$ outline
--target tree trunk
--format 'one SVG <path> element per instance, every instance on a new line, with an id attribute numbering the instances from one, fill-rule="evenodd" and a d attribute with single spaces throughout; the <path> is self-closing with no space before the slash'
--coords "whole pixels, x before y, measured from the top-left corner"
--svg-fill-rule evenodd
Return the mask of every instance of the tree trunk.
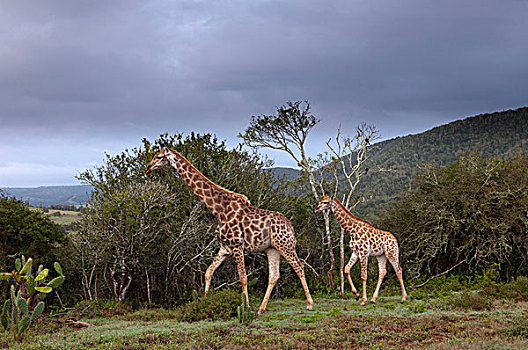
<path id="1" fill-rule="evenodd" d="M 147 268 L 145 267 L 146 280 L 147 288 L 147 296 L 148 304 L 150 307 L 151 303 L 151 299 L 150 286 L 150 282 Z"/>
<path id="2" fill-rule="evenodd" d="M 335 257 L 334 257 L 332 241 L 330 232 L 329 221 L 329 215 L 328 211 L 323 211 L 323 216 L 324 216 L 326 232 L 328 248 L 330 259 L 330 267 L 327 273 L 328 278 L 330 287 L 332 293 L 335 293 L 335 286 L 333 277 L 333 273 L 335 268 Z"/>
<path id="3" fill-rule="evenodd" d="M 128 280 L 126 284 L 125 285 L 121 285 L 121 292 L 119 295 L 119 302 L 120 302 L 124 301 L 126 293 L 130 285 L 132 280 L 132 276 L 129 275 L 127 278 Z"/>
<path id="4" fill-rule="evenodd" d="M 325 229 L 327 240 L 328 248 L 330 259 L 330 267 L 328 271 L 327 270 L 327 275 L 331 291 L 333 294 L 335 291 L 335 286 L 333 278 L 333 272 L 335 268 L 335 260 L 332 243 L 331 236 L 329 214 L 327 211 L 323 211 L 323 215 L 325 223 Z M 319 201 L 319 197 L 316 189 L 315 178 L 311 169 L 308 165 L 304 169 L 308 174 L 310 185 L 311 185 L 312 193 L 317 202 Z"/>

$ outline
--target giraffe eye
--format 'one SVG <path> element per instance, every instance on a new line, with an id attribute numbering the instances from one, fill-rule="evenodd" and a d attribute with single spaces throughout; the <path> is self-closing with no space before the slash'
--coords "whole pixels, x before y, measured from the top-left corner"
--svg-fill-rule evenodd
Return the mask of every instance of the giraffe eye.
<path id="1" fill-rule="evenodd" d="M 156 159 L 161 159 L 164 157 L 160 155 L 156 157 L 158 158 Z"/>

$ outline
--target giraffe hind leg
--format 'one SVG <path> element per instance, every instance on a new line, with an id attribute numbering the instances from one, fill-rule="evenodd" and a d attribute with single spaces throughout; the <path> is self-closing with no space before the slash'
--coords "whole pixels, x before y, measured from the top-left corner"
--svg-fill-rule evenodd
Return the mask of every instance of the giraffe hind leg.
<path id="1" fill-rule="evenodd" d="M 298 257 L 295 248 L 295 240 L 293 232 L 291 232 L 291 237 L 294 239 L 279 240 L 272 238 L 273 245 L 287 261 L 292 267 L 298 276 L 300 280 L 306 296 L 307 302 L 306 310 L 312 310 L 313 304 L 313 300 L 310 294 L 306 281 L 304 269 L 304 266 Z"/>
<path id="2" fill-rule="evenodd" d="M 391 252 L 391 254 L 388 254 L 387 257 L 394 269 L 400 284 L 402 292 L 402 301 L 406 301 L 407 295 L 403 280 L 402 273 L 402 269 L 399 263 L 398 251 L 394 251 L 396 252 Z"/>
<path id="3" fill-rule="evenodd" d="M 271 248 L 267 248 L 266 253 L 268 258 L 269 276 L 269 280 L 267 289 L 264 297 L 260 307 L 257 314 L 261 314 L 266 311 L 267 303 L 268 305 L 269 298 L 274 287 L 280 277 L 280 258 L 281 256 L 278 250 Z"/>

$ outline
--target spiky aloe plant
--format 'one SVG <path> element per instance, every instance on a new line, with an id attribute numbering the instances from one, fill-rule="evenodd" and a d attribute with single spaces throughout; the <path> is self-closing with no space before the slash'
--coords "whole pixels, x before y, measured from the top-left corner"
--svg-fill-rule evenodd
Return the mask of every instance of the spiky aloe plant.
<path id="1" fill-rule="evenodd" d="M 37 276 L 33 278 L 32 269 L 33 260 L 31 258 L 27 259 L 23 256 L 15 260 L 15 269 L 10 273 L 0 273 L 0 280 L 13 280 L 10 290 L 10 298 L 4 302 L 0 318 L 0 322 L 6 331 L 11 331 L 15 340 L 21 342 L 23 338 L 23 333 L 29 326 L 32 321 L 41 315 L 44 309 L 45 305 L 43 301 L 37 302 L 38 298 L 50 292 L 64 282 L 64 277 L 60 264 L 55 262 L 54 267 L 59 276 L 54 278 L 47 283 L 46 280 L 49 270 L 40 265 L 36 272 Z"/>
<path id="2" fill-rule="evenodd" d="M 255 314 L 251 311 L 251 307 L 247 305 L 246 293 L 242 293 L 242 302 L 241 306 L 238 306 L 237 310 L 238 318 L 239 322 L 245 325 L 248 325 L 253 322 Z"/>

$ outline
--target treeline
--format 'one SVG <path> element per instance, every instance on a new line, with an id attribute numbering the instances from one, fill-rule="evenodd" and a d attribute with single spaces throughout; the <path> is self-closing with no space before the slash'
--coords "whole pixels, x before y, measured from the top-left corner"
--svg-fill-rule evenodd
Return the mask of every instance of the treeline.
<path id="1" fill-rule="evenodd" d="M 0 201 L 0 237 L 2 241 L 0 266 L 3 270 L 12 264 L 12 256 L 21 250 L 46 264 L 58 259 L 65 267 L 66 282 L 62 289 L 67 291 L 66 299 L 76 300 L 110 298 L 138 305 L 152 304 L 173 305 L 189 299 L 194 290 L 203 291 L 204 274 L 219 248 L 213 233 L 217 221 L 196 198 L 180 178 L 169 167 L 146 178 L 144 170 L 149 158 L 160 144 L 171 145 L 200 166 L 206 176 L 237 191 L 246 193 L 253 204 L 269 209 L 281 211 L 293 222 L 297 236 L 297 252 L 307 265 L 306 271 L 310 287 L 314 292 L 329 291 L 325 273 L 328 263 L 322 238 L 324 234 L 322 219 L 313 213 L 315 203 L 311 197 L 290 195 L 292 183 L 279 182 L 266 168 L 266 164 L 254 155 L 238 150 L 230 150 L 212 136 L 191 134 L 185 138 L 181 135 L 166 136 L 151 143 L 144 139 L 142 147 L 108 157 L 105 165 L 81 174 L 80 178 L 94 186 L 95 190 L 82 221 L 75 233 L 66 236 L 58 226 L 20 201 L 3 195 Z M 462 261 L 458 271 L 469 274 L 482 272 L 491 266 L 496 266 L 504 282 L 528 273 L 528 156 L 518 156 L 511 159 L 486 158 L 471 153 L 444 167 L 430 165 L 423 169 L 400 199 L 393 203 L 379 222 L 380 227 L 394 233 L 400 241 L 401 262 L 407 279 L 435 275 Z M 264 254 L 246 254 L 246 262 L 252 293 L 263 292 L 267 284 L 267 262 Z M 283 261 L 276 296 L 293 296 L 301 290 L 298 280 L 288 265 Z M 235 264 L 229 258 L 213 277 L 213 288 L 222 288 L 231 284 L 238 287 Z M 335 241 L 338 230 L 337 224 L 332 217 L 331 223 Z"/>
<path id="2" fill-rule="evenodd" d="M 281 212 L 292 222 L 296 232 L 298 255 L 305 264 L 308 284 L 313 292 L 329 292 L 330 251 L 337 257 L 342 241 L 338 224 L 331 214 L 329 222 L 313 212 L 316 204 L 306 174 L 290 182 L 279 179 L 269 168 L 270 164 L 257 153 L 238 147 L 231 149 L 210 134 L 166 134 L 153 141 L 144 139 L 139 147 L 114 155 L 107 155 L 104 165 L 83 171 L 78 180 L 94 188 L 80 222 L 72 231 L 67 233 L 40 213 L 30 210 L 28 205 L 4 194 L 0 195 L 0 267 L 3 271 L 11 266 L 14 256 L 21 253 L 47 265 L 60 260 L 67 280 L 62 287 L 65 302 L 108 298 L 137 305 L 175 305 L 190 299 L 194 291 L 203 292 L 205 272 L 219 249 L 214 233 L 217 223 L 215 218 L 196 197 L 173 169 L 168 167 L 147 176 L 144 171 L 154 153 L 163 145 L 176 149 L 209 179 L 227 189 L 246 195 L 254 206 Z M 384 195 L 365 202 L 370 205 L 385 200 L 393 202 L 388 208 L 376 207 L 379 227 L 392 231 L 400 241 L 401 262 L 406 280 L 438 273 L 464 260 L 458 272 L 477 273 L 497 264 L 502 279 L 507 279 L 527 273 L 528 242 L 525 238 L 528 230 L 528 157 L 520 151 L 513 157 L 486 157 L 459 146 L 460 156 L 418 167 L 435 158 L 428 158 L 426 150 L 432 143 L 455 139 L 433 129 L 426 145 L 410 147 L 395 143 L 391 148 L 392 156 L 376 156 L 384 144 L 374 145 L 367 161 L 370 169 L 358 171 L 359 186 L 353 194 L 366 194 L 365 186 Z M 267 285 L 268 271 L 266 255 L 246 253 L 246 267 L 252 294 L 265 291 Z M 303 291 L 298 279 L 283 258 L 281 265 L 281 278 L 274 291 L 274 296 L 291 296 Z M 386 173 L 374 171 L 376 163 L 402 178 L 416 178 L 398 197 L 382 186 L 394 186 L 387 176 L 375 184 L 369 183 L 369 176 L 380 176 Z M 212 288 L 217 289 L 230 285 L 239 286 L 233 259 L 227 259 L 215 273 Z M 314 167 L 312 182 L 317 191 L 334 191 L 335 183 L 318 176 Z M 518 111 L 496 114 L 507 119 L 519 115 L 526 116 L 526 108 Z M 454 128 L 453 135 L 466 133 Z M 515 130 L 525 132 L 524 125 Z M 515 154 L 504 151 L 500 156 Z M 351 252 L 346 248 L 346 260 Z M 332 274 L 337 280 L 337 268 Z M 312 169 L 306 160 L 306 169 Z"/>

